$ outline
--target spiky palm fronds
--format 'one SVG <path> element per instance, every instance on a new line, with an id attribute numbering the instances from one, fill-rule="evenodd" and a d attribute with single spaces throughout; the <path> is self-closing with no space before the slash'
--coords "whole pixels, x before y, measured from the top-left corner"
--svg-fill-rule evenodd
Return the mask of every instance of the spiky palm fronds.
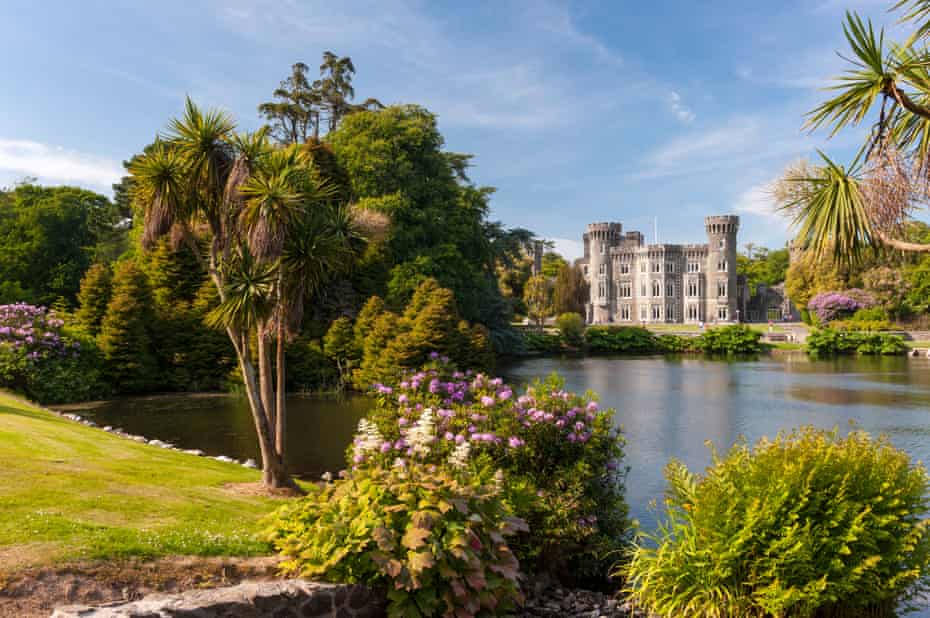
<path id="1" fill-rule="evenodd" d="M 794 213 L 793 222 L 799 229 L 798 238 L 806 247 L 823 257 L 831 257 L 841 262 L 855 261 L 875 239 L 861 187 L 862 179 L 859 156 L 848 169 L 833 162 L 823 153 L 818 151 L 824 165 L 815 167 L 812 176 L 786 179 L 790 182 L 804 183 L 805 187 L 794 200 L 779 204 L 780 209 Z"/>
<path id="2" fill-rule="evenodd" d="M 134 203 L 144 212 L 144 226 L 142 238 L 143 247 L 149 249 L 179 221 L 185 221 L 190 215 L 187 181 L 188 169 L 187 160 L 179 150 L 157 139 L 155 143 L 145 154 L 134 158 L 129 167 L 129 171 L 135 181 L 132 186 L 132 196 Z"/>
<path id="3" fill-rule="evenodd" d="M 249 248 L 253 255 L 264 260 L 277 258 L 280 254 L 286 238 L 288 226 L 294 221 L 298 214 L 301 196 L 288 169 L 284 169 L 275 174 L 260 173 L 248 179 L 239 189 L 245 200 L 241 221 L 249 239 Z"/>
<path id="4" fill-rule="evenodd" d="M 210 326 L 223 328 L 231 326 L 247 332 L 264 322 L 272 314 L 274 291 L 278 275 L 276 263 L 258 261 L 243 247 L 232 258 L 222 265 L 224 278 L 223 299 L 218 306 L 207 315 L 206 322 Z"/>
<path id="5" fill-rule="evenodd" d="M 234 135 L 235 123 L 227 113 L 219 110 L 203 111 L 187 97 L 183 117 L 170 120 L 169 130 L 165 138 L 183 154 L 189 167 L 189 178 L 192 191 L 198 194 L 199 205 L 216 232 L 220 231 L 220 214 L 227 180 L 235 154 L 230 142 Z"/>
<path id="6" fill-rule="evenodd" d="M 866 116 L 876 99 L 885 92 L 889 84 L 894 82 L 895 76 L 894 64 L 890 59 L 885 57 L 883 30 L 874 31 L 871 21 L 864 22 L 856 13 L 846 12 L 847 19 L 844 25 L 844 33 L 854 55 L 846 60 L 853 65 L 844 75 L 835 79 L 837 83 L 828 89 L 840 91 L 838 95 L 823 103 L 809 113 L 806 125 L 810 130 L 831 125 L 831 136 L 846 126 L 860 123 Z"/>
<path id="7" fill-rule="evenodd" d="M 930 0 L 901 0 L 891 7 L 891 11 L 904 9 L 907 12 L 900 18 L 900 22 L 912 21 L 919 22 L 916 29 L 909 39 L 907 44 L 910 44 L 917 39 L 922 38 L 930 34 Z"/>

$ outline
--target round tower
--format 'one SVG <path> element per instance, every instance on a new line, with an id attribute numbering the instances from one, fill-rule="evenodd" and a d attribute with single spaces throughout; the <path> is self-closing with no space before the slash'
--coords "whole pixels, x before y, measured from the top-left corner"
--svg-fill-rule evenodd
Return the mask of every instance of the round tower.
<path id="1" fill-rule="evenodd" d="M 708 256 L 705 270 L 706 298 L 706 317 L 709 322 L 738 322 L 746 317 L 739 315 L 737 280 L 737 236 L 739 225 L 739 217 L 734 215 L 705 217 L 705 229 L 708 240 Z"/>
<path id="2" fill-rule="evenodd" d="M 587 232 L 590 306 L 588 311 L 590 322 L 595 324 L 610 323 L 613 318 L 614 300 L 612 264 L 610 257 L 610 248 L 619 245 L 622 233 L 622 225 L 618 223 L 592 223 L 587 226 Z"/>

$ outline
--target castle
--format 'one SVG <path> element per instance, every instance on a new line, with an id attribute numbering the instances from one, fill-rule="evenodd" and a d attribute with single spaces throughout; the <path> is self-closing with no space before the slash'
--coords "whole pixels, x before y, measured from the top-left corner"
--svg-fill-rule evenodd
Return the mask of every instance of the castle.
<path id="1" fill-rule="evenodd" d="M 745 318 L 745 286 L 737 277 L 737 235 L 739 224 L 739 216 L 713 216 L 704 218 L 708 244 L 646 244 L 643 234 L 636 231 L 623 233 L 621 223 L 591 223 L 584 235 L 584 257 L 579 260 L 590 289 L 586 320 L 588 324 L 631 323 L 721 323 L 738 322 Z"/>

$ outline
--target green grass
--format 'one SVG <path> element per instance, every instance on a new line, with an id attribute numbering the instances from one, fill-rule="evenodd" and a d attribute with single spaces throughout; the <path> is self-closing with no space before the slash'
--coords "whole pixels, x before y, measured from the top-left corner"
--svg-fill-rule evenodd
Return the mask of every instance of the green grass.
<path id="1" fill-rule="evenodd" d="M 134 442 L 63 419 L 0 392 L 0 570 L 76 560 L 177 555 L 252 555 L 269 553 L 269 547 L 257 538 L 258 520 L 273 509 L 280 500 L 265 497 L 242 495 L 223 487 L 227 484 L 257 482 L 260 478 L 257 471 Z"/>
<path id="2" fill-rule="evenodd" d="M 906 340 L 904 343 L 910 348 L 930 348 L 930 341 L 914 341 Z"/>

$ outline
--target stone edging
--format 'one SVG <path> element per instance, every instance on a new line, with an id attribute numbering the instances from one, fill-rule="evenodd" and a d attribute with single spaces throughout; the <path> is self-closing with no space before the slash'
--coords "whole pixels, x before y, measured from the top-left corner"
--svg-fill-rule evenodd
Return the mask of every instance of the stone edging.
<path id="1" fill-rule="evenodd" d="M 363 585 L 328 584 L 301 580 L 246 582 L 233 586 L 203 590 L 194 590 L 176 594 L 153 594 L 137 601 L 126 603 L 112 603 L 97 607 L 85 606 L 67 606 L 56 608 L 51 618 L 163 618 L 187 616 L 201 618 L 255 618 L 264 617 L 287 618 L 296 617 L 375 618 L 384 616 L 385 600 L 382 595 Z"/>

